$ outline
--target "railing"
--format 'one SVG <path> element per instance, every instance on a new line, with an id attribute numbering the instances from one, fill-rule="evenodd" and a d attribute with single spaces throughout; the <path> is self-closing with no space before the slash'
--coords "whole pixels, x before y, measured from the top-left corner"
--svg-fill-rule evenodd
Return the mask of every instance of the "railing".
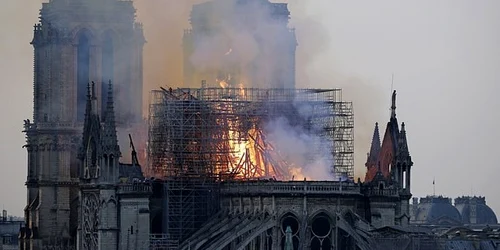
<path id="1" fill-rule="evenodd" d="M 135 184 L 123 184 L 119 185 L 118 193 L 122 194 L 129 193 L 148 193 L 152 192 L 152 187 L 148 184 L 137 183 Z"/>
<path id="2" fill-rule="evenodd" d="M 367 191 L 367 195 L 372 196 L 398 196 L 399 194 L 399 190 L 395 189 L 375 189 L 373 190 L 369 190 Z"/>
<path id="3" fill-rule="evenodd" d="M 232 182 L 224 183 L 221 188 L 221 193 L 224 194 L 342 194 L 361 194 L 360 186 L 353 183 L 329 182 L 286 182 L 273 181 L 269 182 Z"/>
<path id="4" fill-rule="evenodd" d="M 70 122 L 40 122 L 36 123 L 36 128 L 41 129 L 55 129 L 68 128 L 72 129 L 73 128 L 78 128 L 79 125 L 81 125 L 81 124 L 77 124 Z"/>
<path id="5" fill-rule="evenodd" d="M 150 234 L 150 249 L 153 250 L 175 250 L 179 249 L 179 244 L 178 240 L 171 239 L 167 234 Z"/>

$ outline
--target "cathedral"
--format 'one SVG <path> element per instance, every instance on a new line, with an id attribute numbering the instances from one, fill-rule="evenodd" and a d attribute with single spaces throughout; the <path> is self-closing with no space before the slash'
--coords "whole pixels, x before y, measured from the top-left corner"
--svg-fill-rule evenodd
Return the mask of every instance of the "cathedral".
<path id="1" fill-rule="evenodd" d="M 135 186 L 128 182 L 143 174 L 132 169 L 140 169 L 137 162 L 130 164 L 120 164 L 120 149 L 117 143 L 116 134 L 129 129 L 142 119 L 142 49 L 145 42 L 141 24 L 135 22 L 135 10 L 131 1 L 59 0 L 51 0 L 41 6 L 39 23 L 34 26 L 34 35 L 31 43 L 34 49 L 33 119 L 25 120 L 24 130 L 28 155 L 27 202 L 25 209 L 25 224 L 20 233 L 20 249 L 125 249 L 143 249 L 141 238 L 147 226 L 138 221 L 148 214 L 147 206 L 148 188 Z M 113 180 L 121 176 L 123 181 L 121 188 Z M 146 200 L 146 209 L 143 208 L 144 196 Z M 89 82 L 95 82 L 89 91 Z M 128 232 L 127 237 L 118 232 Z M 98 117 L 104 118 L 104 124 Z"/>
<path id="2" fill-rule="evenodd" d="M 344 249 L 348 250 L 389 249 L 476 249 L 464 245 L 499 246 L 500 230 L 496 216 L 486 204 L 484 197 L 464 197 L 456 199 L 453 207 L 449 198 L 437 197 L 415 198 L 411 204 L 411 173 L 413 164 L 408 145 L 405 123 L 399 123 L 396 114 L 396 91 L 392 93 L 391 112 L 381 141 L 379 127 L 376 123 L 367 163 L 365 181 L 347 178 L 331 181 L 266 178 L 235 178 L 232 172 L 202 174 L 193 171 L 195 163 L 205 167 L 208 159 L 220 165 L 224 154 L 220 148 L 206 154 L 199 153 L 205 127 L 216 128 L 215 142 L 225 142 L 216 119 L 203 123 L 193 118 L 204 112 L 213 113 L 195 94 L 184 89 L 163 89 L 156 92 L 181 102 L 177 128 L 190 128 L 191 137 L 182 136 L 172 143 L 175 153 L 181 155 L 172 165 L 178 174 L 155 179 L 142 171 L 150 167 L 138 155 L 130 133 L 142 122 L 143 60 L 142 50 L 145 43 L 142 27 L 135 19 L 135 11 L 132 1 L 118 0 L 50 0 L 41 7 L 39 23 L 35 25 L 32 43 L 34 49 L 33 118 L 24 121 L 25 145 L 28 154 L 27 203 L 24 212 L 25 221 L 19 232 L 19 250 L 60 250 L 217 249 L 247 249 L 251 250 L 292 249 Z M 265 94 L 256 96 L 270 105 L 281 102 L 269 96 L 269 89 L 295 89 L 295 51 L 297 44 L 294 32 L 287 27 L 290 12 L 286 4 L 272 3 L 266 0 L 215 0 L 193 6 L 191 17 L 192 30 L 185 30 L 183 41 L 185 84 L 202 83 L 198 93 L 208 90 L 221 95 L 224 101 L 231 100 L 244 89 L 237 84 L 249 83 L 256 93 L 259 87 Z M 242 37 L 254 44 L 262 52 L 242 61 Z M 200 60 L 207 50 L 216 54 L 213 61 Z M 221 41 L 222 46 L 199 46 L 213 40 Z M 262 30 L 270 31 L 283 39 L 279 43 Z M 329 90 L 307 89 L 307 93 L 321 93 Z M 152 139 L 171 143 L 155 133 Z M 231 8 L 224 8 L 224 4 L 236 4 Z M 191 150 L 193 158 L 189 160 L 187 150 Z M 218 22 L 213 16 L 225 17 Z M 181 99 L 171 93 L 182 93 Z M 350 127 L 347 121 L 340 126 Z"/>

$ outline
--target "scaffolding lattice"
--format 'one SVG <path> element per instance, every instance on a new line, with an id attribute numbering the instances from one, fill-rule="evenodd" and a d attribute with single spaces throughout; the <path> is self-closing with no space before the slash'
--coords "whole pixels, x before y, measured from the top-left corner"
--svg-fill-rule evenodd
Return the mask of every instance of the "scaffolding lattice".
<path id="1" fill-rule="evenodd" d="M 290 126 L 323 139 L 308 146 L 312 151 L 307 157 L 312 163 L 318 156 L 315 152 L 327 151 L 332 163 L 332 170 L 340 177 L 353 178 L 353 122 L 352 103 L 342 102 L 341 89 L 267 89 L 245 88 L 209 88 L 203 87 L 199 89 L 164 89 L 151 92 L 148 140 L 148 172 L 155 176 L 164 180 L 163 200 L 164 204 L 163 231 L 164 237 L 154 241 L 156 247 L 173 247 L 201 227 L 211 214 L 215 214 L 218 207 L 218 181 L 238 178 L 242 179 L 261 178 L 291 179 L 293 175 L 289 170 L 293 162 L 283 156 L 279 147 L 269 137 L 268 128 L 270 123 L 280 118 L 286 119 Z"/>
<path id="2" fill-rule="evenodd" d="M 223 178 L 267 178 L 290 179 L 292 175 L 288 170 L 289 162 L 280 155 L 280 149 L 273 146 L 273 142 L 266 139 L 265 124 L 280 117 L 286 118 L 291 126 L 301 128 L 322 138 L 320 145 L 309 145 L 318 152 L 325 148 L 330 151 L 333 164 L 332 171 L 338 177 L 353 178 L 353 131 L 354 125 L 352 107 L 352 103 L 342 101 L 341 89 L 269 89 L 247 88 L 202 88 L 196 89 L 165 89 L 152 91 L 149 115 L 148 168 L 153 175 L 160 178 L 182 176 L 187 174 L 204 178 L 208 176 Z M 313 161 L 319 155 L 309 155 Z"/>
<path id="3" fill-rule="evenodd" d="M 219 205 L 218 195 L 219 193 L 217 187 L 212 178 L 202 179 L 195 176 L 184 175 L 186 176 L 168 178 L 164 185 L 164 203 L 163 208 L 166 210 L 163 219 L 163 227 L 168 236 L 172 240 L 170 244 L 177 242 L 181 242 L 190 236 L 194 232 L 202 226 L 212 215 L 216 213 Z"/>

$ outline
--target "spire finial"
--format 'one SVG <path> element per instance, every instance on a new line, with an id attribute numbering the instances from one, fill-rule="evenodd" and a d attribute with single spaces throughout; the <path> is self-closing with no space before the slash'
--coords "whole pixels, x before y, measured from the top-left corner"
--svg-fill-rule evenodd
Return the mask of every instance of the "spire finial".
<path id="1" fill-rule="evenodd" d="M 92 91 L 91 96 L 92 98 L 96 98 L 95 89 L 95 83 L 96 82 L 92 81 Z"/>
<path id="2" fill-rule="evenodd" d="M 368 154 L 366 166 L 372 166 L 372 164 L 378 161 L 381 148 L 379 131 L 378 122 L 374 124 L 376 125 L 375 126 L 371 144 L 370 151 Z"/>
<path id="3" fill-rule="evenodd" d="M 109 106 L 110 105 L 112 106 L 114 101 L 113 100 L 113 86 L 111 80 L 109 80 L 108 85 L 108 101 L 107 99 L 108 103 L 108 108 Z"/>
<path id="4" fill-rule="evenodd" d="M 394 90 L 392 96 L 391 114 L 391 118 L 395 118 L 396 116 L 396 90 Z"/>
<path id="5" fill-rule="evenodd" d="M 108 83 L 107 101 L 105 114 L 104 121 L 104 129 L 103 144 L 106 149 L 108 154 L 120 155 L 120 151 L 117 139 L 115 119 L 114 109 L 113 92 L 113 85 L 110 79 Z M 102 84 L 105 85 L 104 81 Z"/>
<path id="6" fill-rule="evenodd" d="M 90 82 L 88 82 L 87 87 L 87 97 L 90 101 L 91 97 L 91 86 Z"/>

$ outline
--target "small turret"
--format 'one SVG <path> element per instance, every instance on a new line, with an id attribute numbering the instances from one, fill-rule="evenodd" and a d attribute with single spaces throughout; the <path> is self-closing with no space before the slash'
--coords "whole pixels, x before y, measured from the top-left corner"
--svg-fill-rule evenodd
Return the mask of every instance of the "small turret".
<path id="1" fill-rule="evenodd" d="M 401 130 L 399 135 L 398 142 L 397 157 L 401 159 L 401 160 L 408 161 L 408 165 L 411 165 L 409 164 L 411 161 L 411 157 L 409 152 L 406 134 L 405 123 L 403 122 L 401 126 Z"/>
<path id="2" fill-rule="evenodd" d="M 114 107 L 113 92 L 113 84 L 109 80 L 108 88 L 106 110 L 103 125 L 103 134 L 102 138 L 103 150 L 105 154 L 109 155 L 113 155 L 117 158 L 121 157 L 117 136 L 115 117 Z"/>
<path id="3" fill-rule="evenodd" d="M 92 81 L 92 89 L 88 86 L 87 104 L 85 117 L 82 149 L 80 151 L 79 158 L 83 164 L 82 174 L 81 178 L 88 181 L 91 180 L 95 183 L 99 182 L 104 183 L 111 183 L 118 182 L 119 170 L 119 165 L 118 160 L 121 155 L 117 137 L 115 120 L 113 96 L 113 88 L 110 81 L 108 91 L 108 98 L 106 108 L 105 119 L 101 125 L 97 105 L 97 98 L 95 94 L 95 83 Z"/>
<path id="4" fill-rule="evenodd" d="M 95 82 L 92 81 L 91 90 L 92 91 L 91 94 L 91 114 L 94 115 L 98 115 L 97 109 L 98 111 L 98 106 L 97 99 L 95 91 Z"/>
<path id="5" fill-rule="evenodd" d="M 391 119 L 397 118 L 396 117 L 396 90 L 394 90 L 392 96 L 391 113 Z"/>
<path id="6" fill-rule="evenodd" d="M 373 134 L 371 146 L 370 151 L 368 154 L 366 166 L 367 166 L 367 168 L 370 163 L 375 163 L 375 165 L 378 161 L 379 156 L 381 147 L 380 141 L 380 137 L 379 132 L 378 121 L 375 125 L 374 133 Z"/>

